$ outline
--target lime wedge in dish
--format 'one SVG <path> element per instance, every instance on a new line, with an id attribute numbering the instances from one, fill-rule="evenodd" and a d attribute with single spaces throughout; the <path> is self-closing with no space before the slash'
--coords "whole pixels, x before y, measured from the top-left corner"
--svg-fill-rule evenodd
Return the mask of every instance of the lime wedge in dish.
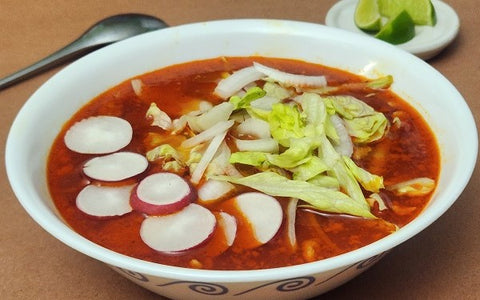
<path id="1" fill-rule="evenodd" d="M 399 14 L 402 10 L 406 10 L 413 20 L 416 25 L 427 25 L 434 26 L 436 23 L 436 15 L 434 7 L 431 2 L 431 0 L 377 0 L 380 15 L 389 18 L 391 18 Z"/>
<path id="2" fill-rule="evenodd" d="M 368 31 L 376 31 L 380 30 L 381 26 L 381 17 L 377 0 L 360 0 L 356 6 L 354 17 L 354 21 L 357 27 L 363 30 Z"/>
<path id="3" fill-rule="evenodd" d="M 377 38 L 385 41 L 395 45 L 401 44 L 406 42 L 412 39 L 415 35 L 415 24 L 411 16 L 406 10 L 402 10 L 399 14 L 390 19 L 375 36 Z"/>

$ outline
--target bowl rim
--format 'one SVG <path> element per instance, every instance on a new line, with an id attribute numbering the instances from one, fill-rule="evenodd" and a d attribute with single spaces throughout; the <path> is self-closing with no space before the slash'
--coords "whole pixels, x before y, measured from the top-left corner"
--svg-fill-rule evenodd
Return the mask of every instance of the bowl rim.
<path id="1" fill-rule="evenodd" d="M 20 110 L 11 127 L 6 144 L 5 158 L 7 174 L 14 192 L 22 206 L 37 223 L 53 236 L 72 248 L 80 252 L 113 266 L 148 275 L 179 279 L 200 280 L 211 282 L 248 282 L 262 280 L 273 280 L 310 274 L 316 274 L 349 266 L 387 251 L 417 234 L 437 219 L 454 203 L 469 181 L 475 166 L 478 149 L 478 138 L 473 116 L 464 99 L 451 83 L 432 67 L 416 57 L 402 50 L 383 42 L 351 32 L 318 24 L 288 20 L 262 19 L 231 19 L 185 24 L 143 34 L 100 49 L 74 62 L 60 71 L 38 89 L 27 101 Z M 200 34 L 207 34 L 211 31 L 239 30 L 264 26 L 261 30 L 268 32 L 282 32 L 283 28 L 276 27 L 277 22 L 298 29 L 304 29 L 306 33 L 297 32 L 302 35 L 316 32 L 355 42 L 362 46 L 371 45 L 405 59 L 427 69 L 451 89 L 460 101 L 458 105 L 465 114 L 465 120 L 473 130 L 468 133 L 474 147 L 470 152 L 470 167 L 464 170 L 464 176 L 458 186 L 454 187 L 448 199 L 437 206 L 435 210 L 426 210 L 414 220 L 393 234 L 366 246 L 344 254 L 318 261 L 299 265 L 259 270 L 228 271 L 220 270 L 199 270 L 158 264 L 126 256 L 100 246 L 82 237 L 65 224 L 41 201 L 40 197 L 24 190 L 20 175 L 16 168 L 17 157 L 16 150 L 18 146 L 14 134 L 20 130 L 22 120 L 38 98 L 45 97 L 54 87 L 54 82 L 61 81 L 63 76 L 76 70 L 77 66 L 87 64 L 95 59 L 107 56 L 124 47 L 128 47 L 151 38 L 159 38 L 179 31 Z M 39 200 L 38 204 L 30 199 Z"/>

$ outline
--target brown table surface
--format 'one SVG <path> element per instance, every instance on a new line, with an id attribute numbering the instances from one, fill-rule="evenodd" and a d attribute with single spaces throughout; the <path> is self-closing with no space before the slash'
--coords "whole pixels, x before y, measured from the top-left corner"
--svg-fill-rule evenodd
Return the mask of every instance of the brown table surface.
<path id="1" fill-rule="evenodd" d="M 234 18 L 265 18 L 288 19 L 324 23 L 326 12 L 337 1 L 331 0 L 312 1 L 302 0 L 239 0 L 197 0 L 144 0 L 140 1 L 112 0 L 106 1 L 0 0 L 0 77 L 5 76 L 36 61 L 73 40 L 92 24 L 104 17 L 120 13 L 134 12 L 151 14 L 163 18 L 170 26 L 208 20 Z M 480 173 L 478 167 L 464 192 L 450 210 L 436 222 L 417 236 L 399 246 L 376 265 L 352 281 L 319 298 L 320 299 L 480 299 L 480 203 L 478 198 Z M 1 215 L 0 234 L 0 299 L 158 299 L 159 297 L 123 278 L 102 263 L 73 250 L 52 237 L 37 225 L 26 213 L 17 201 L 8 183 L 3 161 L 0 166 Z M 478 22 L 480 15 L 476 0 L 447 1 L 458 13 L 461 23 L 460 33 L 452 45 L 429 63 L 446 76 L 458 89 L 466 99 L 477 120 L 480 118 L 480 47 Z M 1 157 L 4 158 L 4 146 L 9 128 L 18 110 L 33 92 L 60 68 L 57 68 L 0 92 L 0 121 Z"/>

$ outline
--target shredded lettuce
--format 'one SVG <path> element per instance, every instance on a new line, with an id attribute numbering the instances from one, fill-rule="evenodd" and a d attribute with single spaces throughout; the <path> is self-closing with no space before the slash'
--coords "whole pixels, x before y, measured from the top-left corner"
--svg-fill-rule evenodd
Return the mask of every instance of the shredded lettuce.
<path id="1" fill-rule="evenodd" d="M 149 151 L 146 153 L 146 157 L 148 161 L 154 161 L 158 159 L 170 159 L 181 160 L 181 157 L 179 153 L 175 148 L 168 144 L 162 144 Z"/>
<path id="2" fill-rule="evenodd" d="M 345 163 L 349 170 L 362 186 L 366 190 L 376 193 L 382 188 L 384 188 L 383 181 L 383 177 L 373 174 L 358 166 L 355 163 L 350 157 L 343 156 L 344 163 Z"/>
<path id="3" fill-rule="evenodd" d="M 229 102 L 234 105 L 235 110 L 243 108 L 249 107 L 251 102 L 255 100 L 265 96 L 266 95 L 266 91 L 258 87 L 253 87 L 249 89 L 248 89 L 246 93 L 241 97 L 237 95 L 230 97 Z"/>
<path id="4" fill-rule="evenodd" d="M 318 209 L 323 211 L 335 213 L 344 213 L 367 218 L 376 218 L 370 211 L 368 204 L 362 205 L 357 202 L 352 200 L 349 196 L 341 192 L 326 188 L 304 181 L 292 180 L 273 172 L 262 172 L 246 177 L 214 176 L 210 178 L 225 181 L 246 186 L 273 196 L 284 197 L 291 197 L 300 199 L 308 203 Z"/>
<path id="5" fill-rule="evenodd" d="M 241 87 L 235 80 L 229 81 L 223 80 L 216 91 L 219 96 L 230 99 L 198 113 L 185 116 L 181 128 L 171 134 L 177 134 L 189 128 L 195 135 L 183 142 L 181 146 L 188 148 L 184 159 L 170 145 L 163 145 L 146 154 L 149 159 L 164 159 L 164 166 L 172 170 L 188 167 L 190 174 L 194 173 L 205 155 L 206 142 L 218 135 L 211 129 L 227 123 L 226 131 L 235 128 L 231 133 L 236 146 L 231 149 L 223 141 L 204 169 L 200 176 L 246 186 L 273 196 L 295 198 L 306 202 L 314 208 L 327 212 L 348 214 L 374 219 L 362 190 L 376 193 L 383 188 L 383 177 L 371 173 L 357 165 L 351 158 L 354 145 L 373 142 L 382 138 L 389 127 L 387 118 L 363 101 L 348 95 L 328 95 L 329 91 L 339 92 L 339 88 L 319 86 L 311 88 L 291 83 L 299 80 L 306 81 L 327 82 L 322 76 L 299 76 L 273 70 L 279 77 L 272 81 L 263 79 L 263 84 L 252 87 L 252 82 L 264 78 L 263 71 L 271 74 L 272 69 L 256 64 L 262 71 L 257 71 L 252 66 L 234 73 L 230 79 L 240 76 L 246 83 Z M 408 182 L 389 187 L 396 192 L 421 193 L 433 189 L 430 181 Z M 393 81 L 390 75 L 373 80 L 351 84 L 350 89 L 387 89 Z M 258 173 L 245 177 L 235 168 L 235 164 L 247 165 L 257 169 Z M 280 77 L 289 80 L 296 79 L 290 83 L 282 81 Z M 264 145 L 275 145 L 269 148 Z"/>
<path id="6" fill-rule="evenodd" d="M 340 186 L 338 180 L 334 177 L 326 175 L 320 174 L 306 181 L 310 182 L 309 183 L 317 185 L 326 188 L 334 189 L 335 190 L 339 190 Z"/>
<path id="7" fill-rule="evenodd" d="M 168 171 L 176 173 L 182 170 L 186 165 L 184 161 L 182 156 L 175 148 L 168 144 L 162 144 L 147 152 L 146 155 L 147 160 L 153 162 L 151 161 L 162 160 L 162 168 L 164 171 Z"/>
<path id="8" fill-rule="evenodd" d="M 393 78 L 391 75 L 387 75 L 376 79 L 371 80 L 367 82 L 367 87 L 374 89 L 387 89 L 390 87 L 393 82 Z"/>
<path id="9" fill-rule="evenodd" d="M 382 138 L 388 126 L 388 121 L 383 113 L 377 112 L 374 109 L 364 102 L 351 96 L 330 96 L 322 98 L 326 104 L 327 108 L 332 109 L 343 118 L 346 127 L 350 136 L 352 136 L 354 142 L 359 143 L 367 143 L 375 141 Z"/>
<path id="10" fill-rule="evenodd" d="M 279 167 L 288 169 L 296 167 L 308 161 L 312 155 L 312 150 L 318 146 L 316 139 L 308 137 L 298 139 L 294 138 L 290 139 L 291 144 L 289 148 L 280 154 L 274 154 L 268 156 L 268 161 L 272 164 Z"/>
<path id="11" fill-rule="evenodd" d="M 388 121 L 385 116 L 381 113 L 375 113 L 371 115 L 355 118 L 350 120 L 348 119 L 345 120 L 345 124 L 348 131 L 351 136 L 356 143 L 367 143 L 375 141 L 380 139 L 383 137 L 388 125 Z"/>
<path id="12" fill-rule="evenodd" d="M 273 138 L 278 141 L 279 144 L 286 147 L 290 147 L 290 139 L 295 138 L 300 138 L 304 136 L 304 132 L 303 129 L 305 124 L 303 119 L 297 107 L 279 103 L 272 105 L 272 111 L 268 114 L 268 118 L 267 120 L 270 125 L 270 130 Z"/>
<path id="13" fill-rule="evenodd" d="M 267 81 L 264 85 L 263 89 L 266 93 L 268 96 L 282 100 L 286 99 L 292 96 L 290 92 L 286 89 L 275 83 Z"/>
<path id="14" fill-rule="evenodd" d="M 425 195 L 430 193 L 434 190 L 435 186 L 435 182 L 433 179 L 425 177 L 418 177 L 420 178 L 415 178 L 402 182 L 392 185 L 387 187 L 388 190 L 392 191 L 398 195 L 403 195 L 416 196 Z"/>
<path id="15" fill-rule="evenodd" d="M 375 110 L 364 102 L 352 96 L 328 96 L 324 99 L 331 105 L 339 115 L 346 119 L 351 119 L 364 116 L 368 116 L 374 114 Z"/>
<path id="16" fill-rule="evenodd" d="M 248 151 L 245 151 L 241 152 L 236 152 L 232 153 L 230 157 L 229 162 L 233 164 L 238 163 L 252 166 L 257 167 L 263 166 L 267 160 L 267 154 L 263 152 Z"/>
<path id="17" fill-rule="evenodd" d="M 316 177 L 328 170 L 328 167 L 322 159 L 317 156 L 312 155 L 302 164 L 292 169 L 291 168 L 292 174 L 292 178 L 296 180 L 300 180 L 307 181 L 311 180 Z M 338 181 L 337 184 L 338 186 Z"/>

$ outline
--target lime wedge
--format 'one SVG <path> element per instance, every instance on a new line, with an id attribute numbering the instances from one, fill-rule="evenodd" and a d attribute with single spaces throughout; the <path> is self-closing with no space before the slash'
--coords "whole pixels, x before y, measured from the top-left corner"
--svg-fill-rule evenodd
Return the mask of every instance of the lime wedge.
<path id="1" fill-rule="evenodd" d="M 377 0 L 360 0 L 357 4 L 354 15 L 354 19 L 356 26 L 363 30 L 368 31 L 376 31 L 380 30 L 381 26 L 381 14 L 380 16 Z"/>
<path id="2" fill-rule="evenodd" d="M 415 24 L 408 12 L 406 10 L 402 10 L 399 14 L 390 19 L 375 36 L 377 38 L 385 41 L 395 45 L 404 43 L 412 39 L 415 35 Z"/>
<path id="3" fill-rule="evenodd" d="M 391 18 L 399 14 L 402 10 L 406 10 L 410 15 L 416 25 L 428 25 L 433 26 L 436 22 L 436 17 L 435 10 L 430 0 L 378 0 L 378 6 L 380 14 L 388 18 Z"/>

